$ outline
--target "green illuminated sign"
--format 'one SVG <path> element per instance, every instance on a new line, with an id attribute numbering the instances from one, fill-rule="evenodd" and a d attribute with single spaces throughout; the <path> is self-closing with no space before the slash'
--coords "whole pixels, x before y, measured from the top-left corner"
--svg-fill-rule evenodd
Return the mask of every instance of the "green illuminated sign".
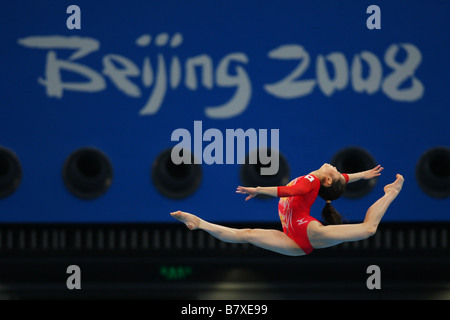
<path id="1" fill-rule="evenodd" d="M 188 266 L 161 266 L 159 270 L 159 274 L 163 276 L 166 280 L 182 280 L 187 279 L 188 276 L 192 275 L 192 268 Z"/>

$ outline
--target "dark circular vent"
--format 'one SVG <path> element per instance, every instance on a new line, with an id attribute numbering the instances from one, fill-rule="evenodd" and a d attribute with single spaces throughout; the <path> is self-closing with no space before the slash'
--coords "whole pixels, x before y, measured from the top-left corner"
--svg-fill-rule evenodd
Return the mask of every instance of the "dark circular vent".
<path id="1" fill-rule="evenodd" d="M 158 156 L 153 163 L 151 173 L 152 180 L 155 186 L 160 193 L 169 198 L 176 199 L 180 199 L 188 197 L 196 191 L 200 185 L 202 180 L 202 170 L 200 165 L 194 163 L 194 156 L 189 153 L 188 158 L 190 159 L 189 163 L 185 163 L 175 164 L 171 156 L 172 149 L 167 149 L 158 155 Z M 179 152 L 190 152 L 184 149 Z"/>
<path id="2" fill-rule="evenodd" d="M 10 150 L 4 147 L 0 147 L 0 198 L 5 198 L 9 196 L 14 193 L 19 186 L 21 182 L 22 178 L 22 170 L 20 162 L 17 156 Z"/>
<path id="3" fill-rule="evenodd" d="M 359 147 L 350 147 L 341 150 L 335 154 L 331 162 L 337 169 L 340 173 L 355 173 L 368 170 L 374 168 L 377 164 L 372 155 L 364 149 Z M 348 184 L 345 191 L 344 196 L 348 198 L 359 198 L 369 194 L 371 190 L 376 186 L 377 178 L 367 180 L 361 180 Z"/>
<path id="4" fill-rule="evenodd" d="M 290 174 L 290 169 L 287 161 L 282 154 L 269 148 L 261 150 L 258 149 L 247 155 L 245 159 L 245 163 L 241 166 L 240 175 L 243 186 L 251 187 L 262 186 L 260 187 L 275 186 L 284 186 L 289 182 Z M 273 159 L 272 152 L 275 152 L 275 157 L 278 156 L 278 169 L 275 163 L 267 163 L 269 160 L 262 161 L 259 155 L 260 151 L 270 159 Z M 270 196 L 258 195 L 257 198 L 271 198 Z M 264 172 L 264 168 L 269 172 Z"/>
<path id="5" fill-rule="evenodd" d="M 430 196 L 438 198 L 450 197 L 450 148 L 446 147 L 435 147 L 424 153 L 419 160 L 416 169 L 416 177 L 419 185 L 424 192 Z"/>
<path id="6" fill-rule="evenodd" d="M 81 148 L 70 155 L 66 160 L 63 169 L 63 180 L 68 190 L 73 194 L 83 199 L 93 199 L 98 197 L 105 193 L 109 188 L 112 182 L 113 176 L 113 169 L 111 163 L 106 155 L 100 150 L 93 148 Z"/>

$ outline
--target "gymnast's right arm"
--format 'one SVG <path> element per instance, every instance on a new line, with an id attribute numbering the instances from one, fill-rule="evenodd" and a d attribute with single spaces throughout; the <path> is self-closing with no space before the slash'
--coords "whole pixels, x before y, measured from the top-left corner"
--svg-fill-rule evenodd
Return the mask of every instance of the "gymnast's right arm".
<path id="1" fill-rule="evenodd" d="M 299 180 L 298 180 L 296 184 L 295 185 L 287 186 L 282 186 L 276 187 L 277 191 L 277 192 L 276 196 L 280 197 L 284 197 L 301 196 L 306 194 L 310 192 L 313 188 L 313 183 L 310 179 L 304 178 Z"/>
<path id="2" fill-rule="evenodd" d="M 307 179 L 301 179 L 294 185 L 289 186 L 267 187 L 257 187 L 256 190 L 257 194 L 261 194 L 266 195 L 277 197 L 288 197 L 305 195 L 311 191 L 313 187 L 313 185 L 311 181 Z"/>
<path id="3" fill-rule="evenodd" d="M 288 197 L 295 196 L 304 195 L 310 192 L 313 187 L 313 183 L 308 179 L 302 179 L 294 185 L 290 186 L 266 187 L 255 187 L 257 188 L 249 187 L 244 187 L 238 186 L 236 193 L 246 194 L 250 195 L 244 200 L 248 200 L 259 194 L 272 196 L 275 197 Z"/>
<path id="4" fill-rule="evenodd" d="M 275 197 L 277 196 L 277 187 L 246 187 L 238 186 L 236 192 L 237 193 L 246 194 L 250 195 L 244 200 L 248 200 L 254 197 L 259 194 L 267 195 Z"/>

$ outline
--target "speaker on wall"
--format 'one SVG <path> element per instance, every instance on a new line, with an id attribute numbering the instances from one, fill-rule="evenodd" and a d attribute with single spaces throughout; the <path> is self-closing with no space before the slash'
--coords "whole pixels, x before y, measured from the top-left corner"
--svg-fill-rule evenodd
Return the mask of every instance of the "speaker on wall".
<path id="1" fill-rule="evenodd" d="M 4 198 L 10 196 L 19 186 L 21 182 L 22 178 L 22 169 L 21 164 L 16 154 L 11 150 L 4 147 L 0 146 L 0 198 Z"/>

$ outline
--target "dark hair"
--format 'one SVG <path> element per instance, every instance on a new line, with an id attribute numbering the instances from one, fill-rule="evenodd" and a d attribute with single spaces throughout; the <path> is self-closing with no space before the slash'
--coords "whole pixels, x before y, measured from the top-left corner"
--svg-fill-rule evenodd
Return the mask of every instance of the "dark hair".
<path id="1" fill-rule="evenodd" d="M 319 196 L 327 201 L 331 201 L 338 199 L 345 192 L 346 184 L 341 178 L 337 180 L 333 181 L 331 187 L 324 187 L 322 184 L 319 190 Z M 326 224 L 342 224 L 342 217 L 337 211 L 331 204 L 332 203 L 327 202 L 325 206 L 322 211 L 322 217 Z"/>

